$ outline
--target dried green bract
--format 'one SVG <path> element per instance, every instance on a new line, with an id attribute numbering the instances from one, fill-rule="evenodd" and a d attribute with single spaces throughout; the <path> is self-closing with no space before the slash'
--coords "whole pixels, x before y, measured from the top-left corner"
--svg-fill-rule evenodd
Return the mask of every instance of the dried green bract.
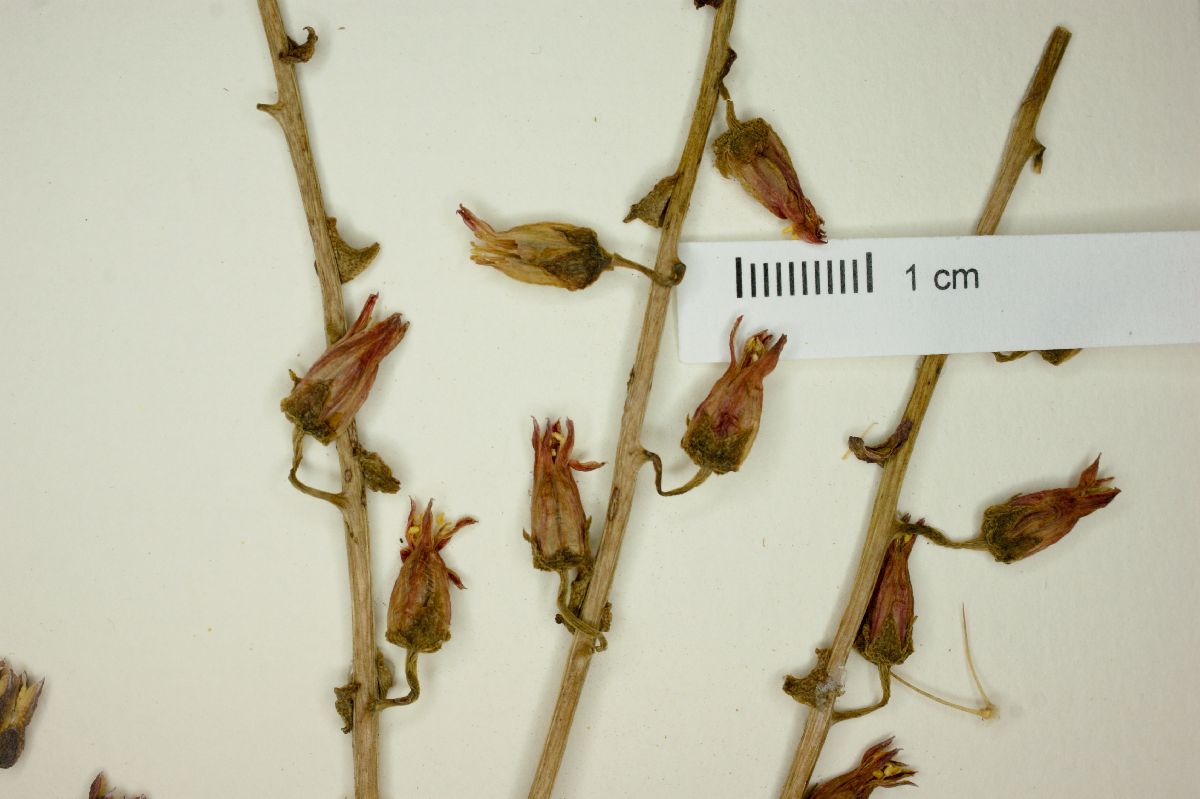
<path id="1" fill-rule="evenodd" d="M 678 179 L 678 175 L 671 175 L 659 180 L 644 197 L 632 206 L 623 221 L 627 223 L 635 219 L 639 219 L 654 228 L 661 228 L 665 220 L 665 216 Z"/>
<path id="2" fill-rule="evenodd" d="M 591 555 L 588 539 L 590 520 L 585 515 L 573 471 L 591 471 L 603 465 L 599 462 L 581 462 L 570 457 L 574 442 L 574 424 L 568 419 L 564 436 L 560 422 L 548 423 L 543 434 L 535 419 L 532 440 L 534 451 L 534 476 L 531 497 L 531 525 L 526 537 L 531 543 L 534 566 L 540 570 L 557 571 L 591 566 Z"/>
<path id="3" fill-rule="evenodd" d="M 24 748 L 26 729 L 30 723 L 37 706 L 44 684 L 44 680 L 31 684 L 26 673 L 18 674 L 12 670 L 6 661 L 0 660 L 0 768 L 9 768 L 17 762 Z"/>
<path id="4" fill-rule="evenodd" d="M 913 626 L 916 619 L 914 593 L 908 566 L 908 561 L 916 540 L 916 535 L 905 533 L 896 536 L 888 548 L 858 637 L 854 645 L 865 659 L 877 665 L 890 667 L 901 664 L 913 651 Z"/>
<path id="5" fill-rule="evenodd" d="M 477 521 L 467 516 L 453 523 L 446 523 L 440 515 L 437 521 L 437 531 L 433 530 L 432 503 L 431 499 L 423 512 L 418 512 L 415 501 L 411 502 L 405 544 L 400 553 L 402 565 L 390 597 L 386 636 L 388 641 L 414 652 L 436 652 L 450 637 L 451 607 L 449 589 L 451 582 L 460 590 L 464 586 L 458 575 L 447 567 L 440 553 L 458 530 Z"/>
<path id="6" fill-rule="evenodd" d="M 1015 496 L 1006 502 L 989 507 L 983 514 L 980 540 L 998 561 L 1009 563 L 1028 557 L 1057 542 L 1071 531 L 1080 519 L 1108 505 L 1120 491 L 1116 488 L 1106 485 L 1113 477 L 1097 479 L 1099 463 L 1098 458 L 1082 472 L 1076 486 L 1046 490 Z"/>
<path id="7" fill-rule="evenodd" d="M 372 293 L 352 327 L 321 356 L 281 403 L 284 414 L 305 433 L 326 444 L 333 440 L 348 427 L 369 393 L 383 358 L 395 348 L 406 332 L 408 325 L 397 312 L 380 322 L 371 326 L 371 317 L 378 295 Z"/>
<path id="8" fill-rule="evenodd" d="M 805 197 L 786 147 L 770 125 L 759 117 L 743 123 L 735 117 L 732 101 L 727 103 L 728 130 L 717 137 L 713 145 L 717 168 L 724 177 L 738 180 L 745 190 L 776 216 L 789 221 L 789 233 L 796 238 L 817 244 L 824 243 L 823 219 L 818 215 L 812 203 Z"/>
<path id="9" fill-rule="evenodd" d="M 770 346 L 774 336 L 764 330 L 746 339 L 740 358 L 736 354 L 734 340 L 743 317 L 738 317 L 730 333 L 729 341 L 730 363 L 726 371 L 716 382 L 690 419 L 681 443 L 682 447 L 697 465 L 718 474 L 736 471 L 748 455 L 759 428 L 763 401 L 763 381 L 775 368 L 788 337 L 782 335 L 774 346 Z"/>
<path id="10" fill-rule="evenodd" d="M 574 291 L 589 286 L 599 278 L 600 274 L 614 267 L 614 256 L 599 246 L 597 234 L 590 229 L 562 223 L 544 222 L 522 225 L 503 231 L 498 231 L 460 204 L 458 213 L 477 238 L 472 245 L 471 259 L 479 264 L 492 266 L 509 276 L 526 283 L 555 286 Z"/>
<path id="11" fill-rule="evenodd" d="M 864 754 L 858 767 L 840 776 L 815 785 L 806 793 L 806 799 L 865 799 L 878 787 L 887 788 L 914 784 L 909 778 L 918 773 L 907 765 L 893 759 L 900 749 L 890 747 L 894 739 L 890 738 L 869 748 Z"/>

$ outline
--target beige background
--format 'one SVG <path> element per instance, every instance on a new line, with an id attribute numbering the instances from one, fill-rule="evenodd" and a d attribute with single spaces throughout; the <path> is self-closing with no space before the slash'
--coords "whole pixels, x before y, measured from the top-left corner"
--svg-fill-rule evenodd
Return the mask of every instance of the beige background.
<path id="1" fill-rule="evenodd" d="M 0 654 L 48 681 L 23 761 L 0 777 L 3 798 L 82 797 L 96 770 L 155 799 L 348 795 L 350 753 L 331 703 L 349 656 L 344 557 L 335 515 L 287 487 L 288 429 L 277 408 L 290 368 L 303 369 L 320 350 L 319 303 L 302 215 L 280 131 L 253 104 L 275 97 L 264 41 L 252 3 L 7 3 L 0 33 L 0 240 L 6 289 L 1 297 Z M 555 579 L 528 566 L 529 416 L 573 416 L 583 458 L 610 459 L 645 287 L 633 273 L 612 274 L 579 296 L 512 283 L 466 259 L 469 236 L 452 212 L 461 201 L 501 227 L 548 218 L 595 226 L 609 248 L 649 261 L 654 231 L 620 222 L 626 208 L 676 161 L 708 33 L 708 19 L 687 1 L 285 4 L 291 31 L 313 24 L 322 40 L 301 78 L 329 209 L 350 241 L 381 240 L 383 255 L 347 292 L 355 306 L 373 289 L 413 322 L 361 417 L 365 441 L 396 466 L 405 494 L 372 500 L 380 603 L 394 579 L 407 494 L 480 519 L 445 552 L 470 589 L 455 595 L 454 640 L 424 662 L 423 699 L 384 718 L 384 784 L 392 797 L 524 797 L 567 643 L 551 619 Z M 1050 552 L 1007 569 L 975 554 L 917 549 L 918 648 L 903 673 L 962 699 L 970 696 L 956 623 L 960 604 L 968 605 L 978 666 L 1002 712 L 990 725 L 933 706 L 900 689 L 889 709 L 835 729 L 818 773 L 839 773 L 879 737 L 895 734 L 927 797 L 1187 795 L 1194 787 L 1196 616 L 1200 346 L 1090 351 L 1057 371 L 1033 359 L 999 367 L 983 354 L 952 357 L 917 449 L 901 508 L 966 535 L 984 507 L 1017 491 L 1067 483 L 1098 453 L 1124 493 Z M 733 38 L 740 56 L 729 81 L 744 116 L 766 115 L 785 139 L 832 236 L 955 235 L 972 229 L 1019 96 L 1055 23 L 1076 33 L 1042 119 L 1046 172 L 1022 178 L 1001 233 L 1194 230 L 1200 217 L 1200 8 L 1195 2 L 815 3 L 743 0 Z M 785 362 L 769 382 L 763 431 L 745 468 L 681 499 L 656 499 L 644 474 L 616 584 L 610 651 L 595 660 L 556 796 L 773 797 L 798 736 L 803 712 L 778 689 L 785 673 L 805 670 L 841 603 L 878 471 L 842 458 L 845 436 L 893 424 L 912 375 L 912 358 Z M 720 367 L 679 365 L 670 326 L 644 436 L 680 479 L 688 470 L 674 442 Z M 705 161 L 686 237 L 717 240 L 769 238 L 781 227 Z M 581 477 L 587 508 L 601 516 L 611 468 Z M 855 668 L 847 702 L 873 697 L 869 671 Z"/>

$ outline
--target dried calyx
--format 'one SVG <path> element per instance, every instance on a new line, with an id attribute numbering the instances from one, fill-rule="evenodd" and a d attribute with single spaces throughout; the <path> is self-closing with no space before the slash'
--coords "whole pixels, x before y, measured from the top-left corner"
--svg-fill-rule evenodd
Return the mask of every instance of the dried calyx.
<path id="1" fill-rule="evenodd" d="M 18 761 L 24 748 L 27 728 L 33 718 L 44 684 L 44 679 L 32 684 L 26 673 L 16 673 L 6 661 L 0 660 L 0 768 L 9 768 Z"/>
<path id="2" fill-rule="evenodd" d="M 498 231 L 461 204 L 457 212 L 476 238 L 471 247 L 471 259 L 478 264 L 490 266 L 519 281 L 531 284 L 552 286 L 574 291 L 590 286 L 605 272 L 617 267 L 633 269 L 664 285 L 674 285 L 682 276 L 681 264 L 671 278 L 663 277 L 651 269 L 600 247 L 598 236 L 592 229 L 559 222 L 542 222 L 520 225 L 507 230 Z"/>
<path id="3" fill-rule="evenodd" d="M 909 779 L 918 773 L 906 764 L 894 759 L 900 749 L 892 747 L 893 738 L 889 738 L 867 749 L 863 755 L 858 766 L 844 774 L 813 786 L 805 795 L 805 799 L 865 799 L 877 788 L 887 788 L 915 784 Z"/>
<path id="4" fill-rule="evenodd" d="M 727 130 L 715 139 L 713 146 L 717 167 L 724 177 L 737 180 L 747 192 L 778 218 L 789 221 L 788 231 L 793 237 L 815 244 L 825 243 L 822 219 L 804 193 L 786 147 L 771 126 L 759 117 L 743 123 L 735 115 L 733 101 L 726 100 Z"/>
<path id="5" fill-rule="evenodd" d="M 147 799 L 146 794 L 140 794 L 136 796 L 129 796 L 108 786 L 106 778 L 102 771 L 95 778 L 90 787 L 89 794 L 89 799 Z"/>

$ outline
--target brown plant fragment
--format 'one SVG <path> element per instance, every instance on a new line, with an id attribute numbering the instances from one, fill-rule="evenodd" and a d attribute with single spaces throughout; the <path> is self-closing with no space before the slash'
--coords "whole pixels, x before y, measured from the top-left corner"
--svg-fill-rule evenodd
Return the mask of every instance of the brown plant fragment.
<path id="1" fill-rule="evenodd" d="M 1082 351 L 1079 347 L 1072 349 L 1050 349 L 1037 351 L 1044 361 L 1055 366 L 1061 365 Z M 1007 353 L 1001 352 L 992 353 L 998 363 L 1007 363 L 1022 358 L 1031 351 L 1012 351 Z"/>
<path id="2" fill-rule="evenodd" d="M 789 221 L 788 231 L 793 237 L 816 244 L 826 243 L 822 219 L 804 193 L 786 147 L 770 125 L 759 117 L 743 123 L 736 118 L 732 101 L 726 101 L 728 130 L 718 136 L 713 145 L 717 168 L 724 177 L 738 180 L 744 189 L 777 217 Z"/>
<path id="3" fill-rule="evenodd" d="M 394 476 L 390 467 L 377 453 L 360 448 L 356 450 L 356 456 L 363 471 L 364 480 L 368 488 L 374 491 L 391 494 L 399 492 L 401 484 Z"/>
<path id="4" fill-rule="evenodd" d="M 799 703 L 815 708 L 830 706 L 843 691 L 842 686 L 830 677 L 828 668 L 832 650 L 826 649 L 816 649 L 817 664 L 805 677 L 786 676 L 783 685 L 783 691 Z"/>
<path id="5" fill-rule="evenodd" d="M 855 646 L 865 659 L 881 667 L 889 667 L 901 664 L 913 651 L 913 626 L 916 619 L 913 587 L 908 566 L 908 561 L 917 537 L 910 533 L 902 533 L 895 537 L 886 552 Z"/>
<path id="6" fill-rule="evenodd" d="M 1037 553 L 1060 540 L 1071 531 L 1080 519 L 1108 505 L 1121 490 L 1107 485 L 1113 478 L 1097 479 L 1100 456 L 1081 473 L 1077 486 L 1052 489 L 1014 496 L 1006 502 L 991 506 L 984 511 L 979 539 L 997 561 L 1011 563 Z"/>
<path id="7" fill-rule="evenodd" d="M 298 44 L 288 35 L 287 40 L 288 48 L 279 54 L 279 58 L 283 61 L 290 63 L 308 62 L 313 56 L 318 38 L 313 27 L 304 27 L 307 35 L 304 44 Z"/>
<path id="8" fill-rule="evenodd" d="M 117 790 L 108 786 L 106 778 L 102 771 L 95 778 L 90 787 L 89 794 L 89 799 L 148 799 L 144 793 L 136 796 L 128 796 L 123 793 L 118 793 Z"/>
<path id="9" fill-rule="evenodd" d="M 447 567 L 440 553 L 458 530 L 477 521 L 467 516 L 453 523 L 446 522 L 439 515 L 436 532 L 433 527 L 431 499 L 422 513 L 418 511 L 415 501 L 411 501 L 405 543 L 400 553 L 402 565 L 389 600 L 386 639 L 413 652 L 437 652 L 450 637 L 451 608 L 449 590 L 451 582 L 461 590 L 464 586 L 458 575 Z"/>
<path id="10" fill-rule="evenodd" d="M 472 244 L 471 257 L 475 263 L 494 267 L 509 276 L 525 283 L 554 286 L 574 291 L 590 286 L 604 272 L 614 268 L 614 256 L 600 246 L 597 235 L 593 230 L 563 223 L 544 222 L 522 225 L 503 231 L 497 231 L 461 204 L 457 212 L 477 238 Z"/>
<path id="11" fill-rule="evenodd" d="M 661 228 L 664 222 L 670 199 L 678 179 L 678 175 L 670 175 L 659 180 L 644 197 L 632 205 L 623 221 L 627 223 L 635 219 L 639 219 L 654 228 Z"/>
<path id="12" fill-rule="evenodd" d="M 720 8 L 725 0 L 694 0 L 694 5 L 697 10 L 703 7 L 708 6 L 715 8 Z"/>
<path id="13" fill-rule="evenodd" d="M 354 728 L 354 701 L 361 684 L 354 680 L 344 685 L 334 689 L 335 697 L 335 708 L 343 722 L 342 733 L 349 734 Z"/>
<path id="14" fill-rule="evenodd" d="M 907 441 L 912 429 L 912 421 L 908 419 L 903 419 L 888 438 L 879 444 L 870 446 L 866 445 L 862 437 L 852 436 L 848 438 L 848 447 L 858 460 L 870 463 L 874 463 L 882 467 L 887 460 Z"/>
<path id="15" fill-rule="evenodd" d="M 591 561 L 591 552 L 588 540 L 589 519 L 585 515 L 573 471 L 589 471 L 602 467 L 600 462 L 581 462 L 570 457 L 574 442 L 574 423 L 567 418 L 565 435 L 560 421 L 548 422 L 544 434 L 534 419 L 532 442 L 534 450 L 534 472 L 531 496 L 531 531 L 524 536 L 531 543 L 533 564 L 538 570 L 559 571 L 575 568 L 589 568 Z"/>
<path id="16" fill-rule="evenodd" d="M 337 221 L 335 217 L 327 217 L 327 226 L 338 270 L 340 282 L 346 284 L 367 268 L 380 251 L 380 244 L 376 242 L 362 248 L 355 248 L 344 241 L 337 230 Z"/>
<path id="17" fill-rule="evenodd" d="M 313 56 L 318 38 L 313 27 L 305 27 L 306 35 L 306 41 L 302 44 L 298 44 L 288 35 L 287 40 L 288 48 L 279 55 L 281 60 L 290 63 L 297 63 L 308 62 Z"/>
<path id="18" fill-rule="evenodd" d="M 404 336 L 409 324 L 397 313 L 371 326 L 371 316 L 379 294 L 372 294 L 366 302 L 358 318 L 346 333 L 326 350 L 280 403 L 282 411 L 302 431 L 326 445 L 347 429 L 369 393 L 383 358 L 392 351 Z"/>
<path id="19" fill-rule="evenodd" d="M 22 753 L 25 744 L 26 730 L 31 721 L 44 686 L 44 679 L 31 684 L 26 673 L 17 674 L 6 661 L 0 660 L 0 768 L 8 768 L 16 764 Z"/>
<path id="20" fill-rule="evenodd" d="M 866 799 L 876 787 L 888 788 L 915 784 L 909 778 L 916 775 L 916 771 L 905 764 L 893 759 L 900 749 L 890 748 L 894 739 L 889 738 L 869 748 L 862 757 L 859 766 L 849 772 L 813 786 L 805 795 L 805 799 Z"/>
<path id="21" fill-rule="evenodd" d="M 680 446 L 698 466 L 717 474 L 736 471 L 748 456 L 760 425 L 763 400 L 763 381 L 775 368 L 787 339 L 785 334 L 771 347 L 773 335 L 764 330 L 748 338 L 744 344 L 740 358 L 736 353 L 734 344 L 737 330 L 742 320 L 739 315 L 730 333 L 729 340 L 730 364 L 688 421 Z"/>

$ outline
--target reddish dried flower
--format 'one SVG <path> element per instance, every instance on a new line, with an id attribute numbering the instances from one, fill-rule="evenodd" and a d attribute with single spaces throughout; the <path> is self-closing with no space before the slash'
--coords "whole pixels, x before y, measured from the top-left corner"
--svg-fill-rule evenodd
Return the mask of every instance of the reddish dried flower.
<path id="1" fill-rule="evenodd" d="M 734 340 L 743 317 L 738 317 L 729 336 L 730 364 L 688 421 L 681 446 L 696 464 L 718 474 L 737 470 L 748 455 L 759 428 L 763 399 L 763 381 L 775 368 L 788 337 L 782 335 L 774 346 L 770 346 L 773 336 L 764 330 L 746 339 L 740 359 L 735 353 Z"/>
<path id="2" fill-rule="evenodd" d="M 897 535 L 887 549 L 860 632 L 854 645 L 865 659 L 879 666 L 893 666 L 901 664 L 913 651 L 913 626 L 915 619 L 914 593 L 908 566 L 908 561 L 917 537 L 908 533 Z"/>
<path id="3" fill-rule="evenodd" d="M 531 503 L 531 532 L 525 536 L 531 542 L 534 566 L 540 570 L 559 571 L 588 565 L 592 559 L 587 537 L 590 519 L 585 517 L 580 495 L 572 471 L 591 471 L 603 465 L 599 462 L 581 462 L 570 458 L 575 438 L 573 422 L 568 418 L 564 437 L 560 422 L 548 423 L 543 434 L 535 419 L 532 440 L 534 451 L 534 473 Z"/>
<path id="4" fill-rule="evenodd" d="M 9 768 L 16 763 L 22 753 L 25 741 L 26 729 L 30 722 L 36 709 L 45 680 L 30 685 L 27 674 L 18 674 L 12 670 L 6 661 L 0 660 L 0 768 Z"/>
<path id="5" fill-rule="evenodd" d="M 803 192 L 786 147 L 768 123 L 759 117 L 743 123 L 735 117 L 732 102 L 727 102 L 727 120 L 729 129 L 716 138 L 713 145 L 718 169 L 724 177 L 737 179 L 744 189 L 777 217 L 789 221 L 789 233 L 796 238 L 816 244 L 825 243 L 825 235 L 822 229 L 823 221 Z"/>
<path id="6" fill-rule="evenodd" d="M 388 641 L 415 652 L 436 652 L 450 637 L 451 608 L 449 590 L 450 582 L 460 589 L 464 586 L 458 575 L 447 567 L 440 553 L 459 529 L 477 522 L 472 517 L 465 517 L 451 524 L 438 517 L 436 534 L 433 529 L 431 499 L 423 512 L 419 513 L 414 500 L 411 505 L 406 534 L 407 542 L 400 552 L 402 565 L 390 597 L 386 637 Z"/>
<path id="7" fill-rule="evenodd" d="M 1099 462 L 1098 458 L 1082 472 L 1076 486 L 1046 490 L 1015 496 L 1007 502 L 991 506 L 984 512 L 980 537 L 987 548 L 999 562 L 1010 563 L 1032 555 L 1055 543 L 1069 533 L 1081 518 L 1108 505 L 1119 492 L 1117 488 L 1106 485 L 1113 477 L 1097 479 Z"/>
<path id="8" fill-rule="evenodd" d="M 358 318 L 347 332 L 326 350 L 281 403 L 281 408 L 287 417 L 303 431 L 323 443 L 329 443 L 346 429 L 369 394 L 382 359 L 395 348 L 406 332 L 408 325 L 397 313 L 372 326 L 370 320 L 378 295 L 373 293 L 366 302 Z"/>
<path id="9" fill-rule="evenodd" d="M 522 225 L 503 231 L 497 231 L 461 204 L 457 212 L 477 238 L 472 244 L 472 260 L 479 264 L 492 266 L 511 277 L 527 283 L 562 287 L 573 291 L 587 287 L 597 280 L 602 273 L 615 267 L 614 256 L 599 245 L 597 234 L 590 229 L 562 223 L 544 222 Z"/>
<path id="10" fill-rule="evenodd" d="M 918 773 L 903 763 L 892 759 L 900 750 L 890 747 L 894 739 L 890 738 L 873 746 L 865 752 L 858 767 L 848 773 L 816 785 L 806 794 L 806 799 L 865 799 L 878 787 L 887 788 L 914 784 L 909 778 Z"/>

